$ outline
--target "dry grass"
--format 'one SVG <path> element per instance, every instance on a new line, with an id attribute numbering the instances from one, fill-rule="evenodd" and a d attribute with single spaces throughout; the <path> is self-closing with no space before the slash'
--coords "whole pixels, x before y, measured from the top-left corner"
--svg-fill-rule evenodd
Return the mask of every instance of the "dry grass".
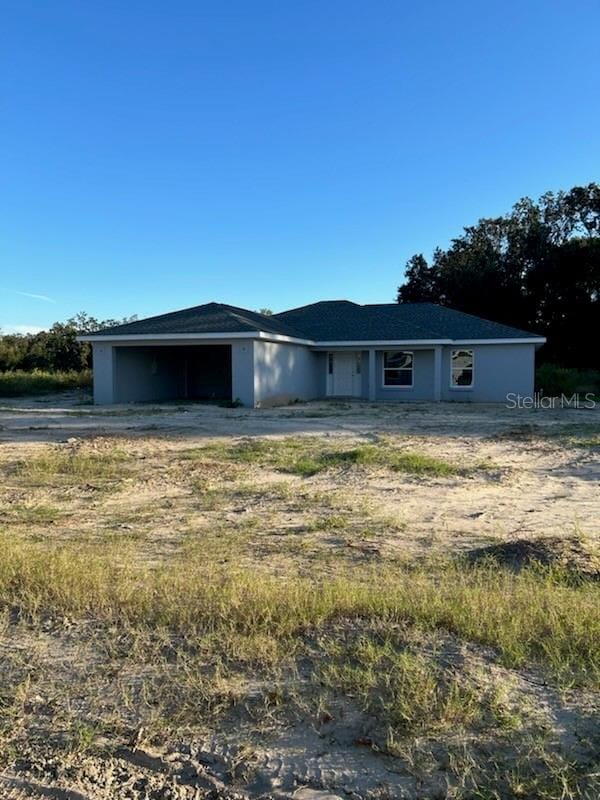
<path id="1" fill-rule="evenodd" d="M 270 636 L 279 639 L 293 638 L 338 621 L 357 619 L 415 626 L 424 631 L 439 629 L 470 641 L 495 647 L 503 664 L 515 668 L 535 662 L 565 683 L 587 683 L 597 688 L 600 677 L 600 620 L 597 585 L 585 582 L 575 586 L 564 582 L 560 573 L 542 569 L 526 570 L 516 574 L 493 565 L 474 566 L 458 563 L 364 567 L 323 582 L 262 574 L 250 573 L 203 562 L 201 551 L 153 568 L 134 566 L 122 544 L 98 547 L 62 546 L 50 550 L 44 545 L 11 541 L 6 538 L 2 541 L 3 558 L 0 567 L 0 603 L 26 619 L 73 617 L 131 629 L 163 630 L 170 635 L 194 638 L 206 635 L 236 632 L 245 637 Z"/>

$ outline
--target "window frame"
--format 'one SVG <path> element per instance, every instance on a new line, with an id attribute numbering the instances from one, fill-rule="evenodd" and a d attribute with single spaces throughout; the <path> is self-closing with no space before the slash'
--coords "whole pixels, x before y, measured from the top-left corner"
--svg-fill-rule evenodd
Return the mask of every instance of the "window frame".
<path id="1" fill-rule="evenodd" d="M 460 347 L 450 349 L 450 365 L 449 386 L 450 390 L 457 391 L 468 391 L 473 389 L 475 385 L 475 350 L 471 347 Z M 453 361 L 453 354 L 460 352 L 467 352 L 471 353 L 472 364 L 471 371 L 471 383 L 467 385 L 458 385 L 453 383 L 453 376 L 454 372 Z"/>
<path id="2" fill-rule="evenodd" d="M 402 391 L 406 390 L 410 390 L 414 388 L 415 354 L 415 350 L 386 350 L 382 352 L 382 368 L 381 387 L 385 390 L 398 390 Z M 386 354 L 406 353 L 411 355 L 411 365 L 410 369 L 411 377 L 411 383 L 402 385 L 395 384 L 391 385 L 386 383 L 386 371 L 408 371 L 408 368 L 401 368 L 401 369 L 390 367 L 386 367 Z"/>

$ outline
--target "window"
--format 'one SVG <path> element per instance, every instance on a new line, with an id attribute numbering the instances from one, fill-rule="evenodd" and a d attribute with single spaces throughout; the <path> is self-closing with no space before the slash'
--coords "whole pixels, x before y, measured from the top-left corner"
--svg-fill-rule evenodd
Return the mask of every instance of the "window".
<path id="1" fill-rule="evenodd" d="M 450 384 L 451 388 L 471 387 L 473 385 L 474 365 L 474 357 L 473 350 L 453 350 L 451 354 L 451 379 Z"/>
<path id="2" fill-rule="evenodd" d="M 328 374 L 331 375 L 333 374 L 333 353 L 328 353 Z"/>
<path id="3" fill-rule="evenodd" d="M 396 351 L 394 352 L 384 352 L 383 385 L 387 387 L 413 387 L 413 352 L 407 351 Z"/>

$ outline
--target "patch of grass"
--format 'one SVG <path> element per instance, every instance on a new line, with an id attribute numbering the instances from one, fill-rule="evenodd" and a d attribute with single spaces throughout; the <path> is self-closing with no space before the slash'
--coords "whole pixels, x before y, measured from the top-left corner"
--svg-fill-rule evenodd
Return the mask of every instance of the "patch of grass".
<path id="1" fill-rule="evenodd" d="M 145 630 L 163 630 L 190 639 L 219 632 L 246 636 L 265 635 L 290 642 L 312 630 L 324 629 L 334 621 L 363 619 L 394 625 L 409 625 L 425 631 L 442 630 L 469 641 L 494 647 L 503 664 L 514 668 L 536 662 L 564 683 L 578 682 L 600 686 L 600 617 L 596 585 L 588 581 L 575 586 L 563 582 L 550 570 L 524 570 L 517 574 L 493 566 L 456 564 L 362 568 L 320 581 L 286 575 L 278 579 L 264 571 L 258 580 L 257 569 L 236 571 L 231 564 L 223 566 L 198 558 L 183 557 L 153 568 L 135 567 L 120 546 L 93 548 L 68 545 L 50 550 L 38 544 L 18 542 L 4 536 L 0 575 L 0 605 L 29 616 L 78 616 L 121 627 Z"/>
<path id="2" fill-rule="evenodd" d="M 92 370 L 56 372 L 43 371 L 39 370 L 29 372 L 19 370 L 0 373 L 0 396 L 7 397 L 30 395 L 37 395 L 60 391 L 76 389 L 90 389 L 92 384 Z"/>
<path id="3" fill-rule="evenodd" d="M 577 447 L 594 449 L 600 447 L 600 431 L 588 437 L 584 436 L 578 437 L 571 437 L 570 444 Z"/>
<path id="4" fill-rule="evenodd" d="M 450 726 L 471 724 L 483 714 L 479 696 L 474 689 L 452 669 L 442 667 L 433 659 L 399 644 L 391 639 L 363 635 L 350 644 L 336 641 L 327 645 L 327 659 L 318 675 L 319 680 L 333 691 L 343 691 L 356 699 L 363 708 L 392 727 L 394 737 L 399 733 L 415 735 L 432 732 Z"/>
<path id="5" fill-rule="evenodd" d="M 468 471 L 442 459 L 424 454 L 414 453 L 399 453 L 390 459 L 390 465 L 393 470 L 418 475 L 424 475 L 438 477 L 447 477 L 466 473 Z"/>
<path id="6" fill-rule="evenodd" d="M 226 491 L 223 487 L 215 487 L 207 485 L 205 481 L 198 480 L 193 482 L 194 493 L 194 497 L 198 499 L 200 507 L 205 511 L 211 511 L 216 510 L 224 506 L 230 498 L 230 493 Z"/>
<path id="7" fill-rule="evenodd" d="M 51 524 L 58 520 L 62 515 L 62 511 L 57 507 L 45 504 L 37 504 L 21 503 L 19 504 L 12 504 L 7 510 L 6 516 L 10 521 L 22 524 Z"/>
<path id="8" fill-rule="evenodd" d="M 352 569 L 322 580 L 269 575 L 265 564 L 243 570 L 208 559 L 201 548 L 153 566 L 135 566 L 132 543 L 103 541 L 99 546 L 68 545 L 48 548 L 40 544 L 16 542 L 8 536 L 0 538 L 0 628 L 7 652 L 0 665 L 0 755 L 36 737 L 69 753 L 92 753 L 105 742 L 154 741 L 193 735 L 199 722 L 224 731 L 227 725 L 251 722 L 256 730 L 269 730 L 301 715 L 313 725 L 333 719 L 342 726 L 345 711 L 364 719 L 364 737 L 354 743 L 395 756 L 398 770 L 416 776 L 437 771 L 447 782 L 449 799 L 532 797 L 554 800 L 598 795 L 577 793 L 598 770 L 587 758 L 595 744 L 581 741 L 576 762 L 563 758 L 551 741 L 543 740 L 543 724 L 518 692 L 506 691 L 504 678 L 480 672 L 461 641 L 492 645 L 499 660 L 511 666 L 538 665 L 566 686 L 578 682 L 596 688 L 600 685 L 598 588 L 589 583 L 571 587 L 550 571 L 528 570 L 515 574 L 491 565 L 473 566 L 458 562 Z M 49 661 L 49 640 L 62 656 Z"/>
<path id="9" fill-rule="evenodd" d="M 433 477 L 447 477 L 467 474 L 472 470 L 429 455 L 403 451 L 383 443 L 348 446 L 345 442 L 332 444 L 327 440 L 310 437 L 301 437 L 276 440 L 258 438 L 245 440 L 232 444 L 227 443 L 213 444 L 187 452 L 187 458 L 215 458 L 225 461 L 264 465 L 279 471 L 304 477 L 311 477 L 327 470 L 357 467 L 382 467 L 409 474 Z"/>
<path id="10" fill-rule="evenodd" d="M 26 460 L 21 460 L 7 465 L 7 469 L 13 471 L 20 478 L 36 483 L 42 483 L 51 482 L 55 479 L 62 479 L 74 478 L 78 480 L 89 480 L 99 478 L 119 478 L 122 474 L 123 466 L 129 459 L 128 455 L 122 450 L 116 448 L 103 452 L 91 452 L 74 449 L 63 449 L 58 447 L 49 449 Z"/>
<path id="11" fill-rule="evenodd" d="M 347 516 L 342 514 L 332 514 L 327 516 L 319 517 L 306 525 L 306 530 L 310 531 L 337 530 L 344 529 L 349 526 L 349 520 Z"/>

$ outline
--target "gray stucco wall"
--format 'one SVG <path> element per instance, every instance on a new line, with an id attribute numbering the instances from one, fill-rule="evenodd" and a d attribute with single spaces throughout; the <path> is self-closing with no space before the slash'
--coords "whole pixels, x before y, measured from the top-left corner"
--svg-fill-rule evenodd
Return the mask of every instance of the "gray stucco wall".
<path id="1" fill-rule="evenodd" d="M 460 347 L 444 347 L 442 358 L 442 400 L 449 401 L 505 402 L 507 394 L 511 392 L 532 396 L 534 389 L 535 355 L 535 346 L 528 344 L 503 345 L 487 345 L 461 346 L 474 351 L 474 382 L 472 388 L 450 388 L 450 371 L 451 351 Z"/>
<path id="2" fill-rule="evenodd" d="M 456 345 L 443 347 L 442 351 L 441 400 L 446 401 L 469 402 L 505 402 L 507 393 L 513 392 L 531 396 L 534 388 L 535 354 L 535 346 L 527 344 L 502 345 Z M 414 387 L 405 389 L 383 388 L 383 352 L 377 352 L 376 361 L 376 391 L 375 395 L 377 400 L 411 401 L 424 400 L 432 401 L 434 397 L 434 350 L 414 350 Z M 474 350 L 474 382 L 472 387 L 464 388 L 450 388 L 451 351 L 460 348 Z"/>
<path id="3" fill-rule="evenodd" d="M 319 398 L 325 397 L 327 392 L 327 353 L 323 352 L 315 352 L 317 381 L 316 382 L 316 397 Z"/>
<path id="4" fill-rule="evenodd" d="M 108 344 L 98 344 L 94 343 L 92 350 L 93 376 L 93 391 L 94 403 L 99 404 L 110 404 L 115 402 L 114 397 L 114 348 Z"/>
<path id="5" fill-rule="evenodd" d="M 312 352 L 307 346 L 248 339 L 220 341 L 231 346 L 232 362 L 232 397 L 249 407 L 297 399 L 306 400 L 326 396 L 326 352 Z M 155 358 L 157 342 L 150 342 L 146 345 L 114 346 L 100 342 L 93 344 L 94 402 L 99 404 L 173 399 L 181 394 L 181 381 L 177 368 L 166 359 Z M 451 351 L 459 346 L 445 346 L 442 352 L 441 399 L 445 401 L 505 402 L 508 392 L 531 395 L 534 385 L 535 346 L 527 344 L 463 346 L 474 351 L 474 386 L 467 388 L 450 388 Z M 432 401 L 434 397 L 434 350 L 414 350 L 414 386 L 406 389 L 383 388 L 383 351 L 376 351 L 375 399 L 379 401 Z M 362 396 L 368 398 L 369 363 L 367 351 L 362 352 Z"/>
<path id="6" fill-rule="evenodd" d="M 254 344 L 254 405 L 261 405 L 280 402 L 292 401 L 296 399 L 305 400 L 316 398 L 322 390 L 322 383 L 319 379 L 319 366 L 324 374 L 324 363 L 320 355 L 313 352 L 303 345 L 280 343 L 257 340 Z"/>
<path id="7" fill-rule="evenodd" d="M 183 375 L 178 365 L 167 358 L 161 357 L 160 347 L 134 347 L 120 346 L 114 348 L 114 362 L 115 378 L 114 403 L 160 401 L 175 399 L 181 395 Z"/>
<path id="8" fill-rule="evenodd" d="M 369 400 L 369 384 L 370 366 L 369 361 L 371 356 L 370 351 L 366 350 L 361 352 L 361 395 L 362 399 Z"/>

